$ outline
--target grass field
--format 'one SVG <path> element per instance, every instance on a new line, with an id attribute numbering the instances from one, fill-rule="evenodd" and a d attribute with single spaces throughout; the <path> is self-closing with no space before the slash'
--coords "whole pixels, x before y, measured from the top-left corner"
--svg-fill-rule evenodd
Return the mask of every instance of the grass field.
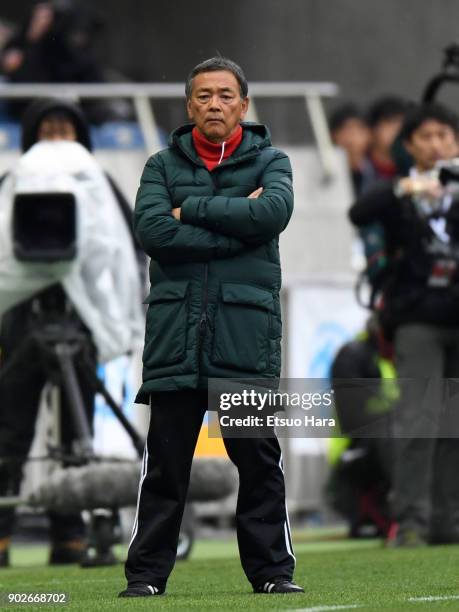
<path id="1" fill-rule="evenodd" d="M 178 563 L 169 582 L 167 595 L 159 598 L 131 599 L 117 599 L 116 595 L 125 585 L 122 565 L 108 568 L 84 569 L 75 566 L 58 568 L 46 567 L 46 550 L 44 546 L 30 547 L 16 546 L 13 551 L 11 568 L 0 570 L 1 609 L 57 610 L 63 605 L 5 605 L 4 593 L 65 592 L 69 593 L 69 603 L 63 607 L 67 610 L 150 610 L 154 608 L 164 610 L 302 610 L 312 612 L 326 612 L 330 610 L 391 610 L 416 612 L 423 610 L 459 610 L 459 546 L 435 547 L 413 550 L 383 550 L 379 542 L 372 541 L 360 542 L 332 539 L 316 541 L 310 535 L 299 532 L 295 536 L 297 562 L 296 581 L 306 588 L 305 595 L 253 595 L 240 567 L 234 541 L 197 541 L 190 561 Z"/>

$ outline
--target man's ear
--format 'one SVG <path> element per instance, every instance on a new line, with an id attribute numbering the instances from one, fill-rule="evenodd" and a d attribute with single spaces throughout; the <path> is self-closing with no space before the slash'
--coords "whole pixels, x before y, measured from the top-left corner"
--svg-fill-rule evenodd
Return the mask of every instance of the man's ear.
<path id="1" fill-rule="evenodd" d="M 244 119 L 248 111 L 250 101 L 249 97 L 247 97 L 242 100 L 240 119 L 242 121 Z"/>
<path id="2" fill-rule="evenodd" d="M 187 113 L 189 119 L 192 120 L 193 120 L 193 116 L 191 106 L 191 101 L 189 98 L 186 103 Z"/>

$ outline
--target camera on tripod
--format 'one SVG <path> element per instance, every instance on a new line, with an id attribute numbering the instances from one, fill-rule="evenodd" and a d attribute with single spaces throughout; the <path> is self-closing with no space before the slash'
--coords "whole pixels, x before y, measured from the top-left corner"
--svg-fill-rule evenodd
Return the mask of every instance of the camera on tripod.
<path id="1" fill-rule="evenodd" d="M 90 508 L 90 539 L 92 556 L 88 553 L 81 561 L 82 566 L 109 565 L 117 562 L 112 550 L 114 544 L 118 499 L 113 497 L 113 507 L 106 508 L 102 514 L 94 511 L 93 494 L 85 485 L 93 478 L 94 489 L 104 490 L 114 475 L 106 474 L 106 465 L 95 454 L 88 401 L 99 392 L 130 436 L 139 455 L 143 452 L 144 440 L 131 424 L 97 375 L 97 360 L 92 335 L 68 295 L 64 286 L 56 277 L 55 282 L 34 294 L 23 336 L 14 355 L 0 369 L 0 383 L 8 383 L 9 377 L 22 376 L 25 363 L 38 362 L 46 381 L 61 391 L 52 400 L 60 413 L 60 420 L 70 424 L 73 432 L 71 444 L 63 442 L 62 434 L 59 442 L 47 445 L 48 457 L 60 464 L 52 474 L 55 479 L 61 474 L 62 484 L 54 489 L 49 484 L 51 478 L 49 474 L 42 487 L 45 497 L 50 494 L 47 506 L 54 511 L 62 497 L 61 491 L 67 486 L 72 494 L 80 497 L 80 508 Z M 18 192 L 12 195 L 9 230 L 13 257 L 33 276 L 52 276 L 55 264 L 69 264 L 84 255 L 79 228 L 79 202 L 77 193 L 46 190 Z M 64 514 L 75 511 L 75 506 L 65 503 L 60 511 Z M 21 504 L 21 497 L 0 500 L 13 505 Z"/>
<path id="2" fill-rule="evenodd" d="M 0 380 L 22 363 L 31 354 L 38 353 L 47 381 L 58 385 L 67 395 L 70 413 L 67 417 L 72 419 L 76 433 L 74 444 L 75 459 L 84 461 L 93 455 L 90 425 L 86 413 L 81 384 L 83 379 L 80 371 L 92 368 L 90 376 L 93 376 L 95 353 L 91 336 L 60 282 L 55 282 L 33 296 L 33 302 L 27 323 L 27 333 L 17 354 L 0 373 Z M 77 258 L 78 222 L 78 212 L 77 199 L 72 192 L 47 191 L 15 193 L 12 202 L 11 233 L 14 258 L 26 266 L 30 265 L 32 274 L 42 275 L 55 264 L 72 262 Z M 44 264 L 45 272 L 42 267 L 35 269 L 34 264 Z"/>
<path id="3" fill-rule="evenodd" d="M 43 192 L 39 193 L 21 193 L 15 195 L 13 204 L 12 223 L 13 253 L 17 260 L 24 262 L 49 263 L 72 261 L 77 256 L 77 206 L 74 194 L 66 192 Z"/>

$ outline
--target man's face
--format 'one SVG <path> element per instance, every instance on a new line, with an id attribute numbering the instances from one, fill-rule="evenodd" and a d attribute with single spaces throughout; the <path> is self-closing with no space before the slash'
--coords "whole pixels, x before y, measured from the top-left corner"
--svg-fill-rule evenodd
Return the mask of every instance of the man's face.
<path id="1" fill-rule="evenodd" d="M 418 129 L 413 132 L 410 139 L 404 143 L 407 150 L 414 158 L 416 166 L 422 171 L 426 171 L 432 169 L 437 161 L 444 159 L 450 159 L 458 154 L 458 144 L 457 135 L 453 129 L 448 125 L 441 123 L 434 119 L 428 119 L 421 124 Z"/>
<path id="2" fill-rule="evenodd" d="M 61 118 L 48 117 L 43 119 L 40 124 L 38 130 L 38 136 L 37 134 L 38 141 L 47 140 L 57 141 L 61 140 L 70 141 L 77 141 L 77 135 L 75 127 L 71 121 Z"/>
<path id="3" fill-rule="evenodd" d="M 209 140 L 216 143 L 220 143 L 228 139 L 238 125 L 245 117 L 249 102 L 248 98 L 241 99 L 239 83 L 234 75 L 228 71 L 224 70 L 220 71 L 204 72 L 194 76 L 191 95 L 187 103 L 188 118 L 194 122 L 198 130 Z"/>
<path id="4" fill-rule="evenodd" d="M 389 153 L 393 143 L 399 132 L 405 117 L 401 114 L 380 120 L 372 129 L 372 146 L 379 151 Z"/>
<path id="5" fill-rule="evenodd" d="M 337 129 L 333 132 L 332 137 L 335 144 L 340 147 L 346 150 L 352 168 L 357 169 L 363 158 L 368 148 L 370 139 L 370 133 L 368 128 L 364 122 L 358 118 L 349 118 Z"/>

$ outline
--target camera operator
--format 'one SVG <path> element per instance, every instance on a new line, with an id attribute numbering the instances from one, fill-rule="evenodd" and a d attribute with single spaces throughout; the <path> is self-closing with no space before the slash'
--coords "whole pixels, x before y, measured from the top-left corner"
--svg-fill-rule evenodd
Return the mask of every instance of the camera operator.
<path id="1" fill-rule="evenodd" d="M 384 228 L 388 259 L 383 285 L 381 318 L 386 333 L 394 339 L 396 369 L 401 380 L 408 379 L 401 387 L 401 401 L 394 414 L 395 457 L 394 474 L 394 513 L 399 527 L 393 544 L 397 546 L 416 546 L 431 542 L 459 542 L 459 481 L 456 474 L 459 461 L 459 441 L 453 438 L 453 431 L 447 432 L 451 437 L 440 437 L 440 418 L 444 403 L 444 377 L 459 377 L 459 215 L 459 201 L 450 185 L 444 185 L 439 181 L 438 163 L 453 158 L 458 154 L 458 118 L 443 106 L 435 104 L 417 106 L 407 114 L 401 132 L 405 147 L 415 161 L 409 176 L 376 188 L 359 199 L 350 210 L 350 219 L 359 227 L 378 221 Z"/>
<path id="2" fill-rule="evenodd" d="M 19 369 L 0 384 L 0 457 L 11 458 L 0 464 L 0 495 L 15 495 L 19 492 L 23 465 L 32 444 L 42 389 L 47 381 L 44 365 L 35 355 L 26 355 Z M 15 357 L 22 342 L 35 327 L 49 314 L 69 313 L 76 327 L 87 336 L 95 370 L 97 359 L 93 336 L 64 289 L 61 282 L 50 285 L 9 309 L 1 319 L 0 331 L 1 365 L 6 365 Z M 72 103 L 59 100 L 39 100 L 32 104 L 24 115 L 22 129 L 22 147 L 24 152 L 29 151 L 36 142 L 61 141 L 78 142 L 90 152 L 91 148 L 89 128 L 84 116 L 78 107 Z M 70 563 L 82 560 L 87 547 L 85 526 L 80 512 L 69 515 L 49 514 L 51 546 L 50 564 Z M 61 443 L 65 454 L 72 455 L 72 444 L 76 434 L 69 410 L 69 401 L 64 388 L 61 388 Z M 0 567 L 9 565 L 8 554 L 14 519 L 14 510 L 2 509 L 0 513 Z M 78 379 L 88 420 L 92 424 L 94 409 L 94 393 L 82 375 Z M 132 235 L 130 221 L 131 209 L 126 201 L 120 199 L 120 193 L 118 189 L 113 192 L 128 227 Z"/>
<path id="3" fill-rule="evenodd" d="M 77 141 L 92 153 L 92 145 L 89 126 L 86 116 L 79 106 L 68 100 L 46 98 L 37 100 L 30 104 L 22 118 L 22 133 L 21 144 L 23 153 L 27 152 L 37 141 Z M 134 234 L 132 226 L 133 208 L 126 199 L 115 181 L 109 174 L 105 173 L 127 227 L 129 231 L 136 254 L 141 280 L 145 278 L 145 271 L 147 259 Z M 5 178 L 1 177 L 0 183 Z"/>

